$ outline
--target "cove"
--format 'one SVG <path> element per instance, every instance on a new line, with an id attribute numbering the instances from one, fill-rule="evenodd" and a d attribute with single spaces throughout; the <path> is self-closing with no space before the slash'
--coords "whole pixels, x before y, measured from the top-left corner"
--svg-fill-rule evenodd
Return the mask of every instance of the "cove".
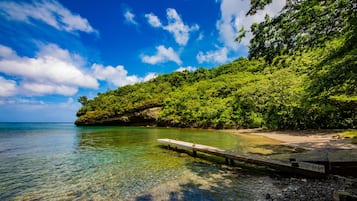
<path id="1" fill-rule="evenodd" d="M 235 171 L 223 168 L 217 164 L 197 158 L 187 157 L 181 154 L 162 149 L 155 140 L 159 138 L 169 138 L 214 146 L 229 150 L 248 151 L 260 143 L 255 139 L 247 138 L 213 130 L 158 128 L 134 127 L 76 127 L 71 124 L 51 124 L 47 123 L 23 124 L 9 124 L 1 123 L 0 128 L 0 189 L 0 200 L 113 200 L 146 200 L 199 199 L 210 198 L 215 200 L 224 198 L 228 195 L 233 198 L 248 199 L 257 199 L 265 196 L 264 191 L 268 188 L 270 192 L 275 190 L 268 175 L 255 173 L 248 168 Z"/>

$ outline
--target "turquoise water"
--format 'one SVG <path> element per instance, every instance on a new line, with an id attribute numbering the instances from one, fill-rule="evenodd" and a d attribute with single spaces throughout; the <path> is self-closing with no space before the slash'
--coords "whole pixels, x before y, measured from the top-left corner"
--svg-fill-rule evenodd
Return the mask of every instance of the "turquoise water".
<path id="1" fill-rule="evenodd" d="M 227 198 L 227 191 L 233 200 L 240 198 L 244 200 L 256 197 L 259 189 L 253 181 L 262 179 L 266 176 L 241 175 L 239 180 L 228 175 L 227 171 L 222 171 L 217 165 L 206 163 L 201 160 L 190 157 L 184 157 L 178 153 L 164 149 L 155 140 L 159 138 L 169 138 L 204 144 L 232 150 L 244 150 L 244 141 L 240 137 L 229 134 L 204 130 L 131 127 L 76 127 L 70 123 L 0 123 L 0 200 L 155 200 L 155 196 L 159 196 L 158 199 L 164 199 L 176 196 L 176 200 L 183 199 L 210 200 L 209 197 L 215 196 Z M 224 189 L 218 190 L 214 186 L 220 186 L 217 181 L 228 182 Z M 212 177 L 218 177 L 204 188 L 204 184 Z M 250 185 L 256 188 L 245 187 Z"/>

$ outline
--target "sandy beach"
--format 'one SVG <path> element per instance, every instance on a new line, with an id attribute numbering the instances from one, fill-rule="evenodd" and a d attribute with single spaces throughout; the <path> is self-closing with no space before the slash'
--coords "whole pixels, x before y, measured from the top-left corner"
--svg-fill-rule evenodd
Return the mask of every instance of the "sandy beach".
<path id="1" fill-rule="evenodd" d="M 318 131 L 314 130 L 302 131 L 272 131 L 260 129 L 243 129 L 235 130 L 232 129 L 224 131 L 227 132 L 239 135 L 250 135 L 261 136 L 276 140 L 280 142 L 280 144 L 289 146 L 311 150 L 316 149 L 357 149 L 357 145 L 351 143 L 351 139 L 349 138 L 342 137 L 340 132 L 331 130 L 324 130 Z"/>

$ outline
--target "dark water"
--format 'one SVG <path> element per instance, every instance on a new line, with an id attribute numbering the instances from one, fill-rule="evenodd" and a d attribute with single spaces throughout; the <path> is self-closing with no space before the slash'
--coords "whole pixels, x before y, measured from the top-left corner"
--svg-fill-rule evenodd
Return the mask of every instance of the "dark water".
<path id="1" fill-rule="evenodd" d="M 0 200 L 142 200 L 185 200 L 189 199 L 202 200 L 256 200 L 264 195 L 264 188 L 271 186 L 268 176 L 260 175 L 251 175 L 245 171 L 240 174 L 223 170 L 215 164 L 206 163 L 201 160 L 190 157 L 184 157 L 180 154 L 162 149 L 155 140 L 159 138 L 170 138 L 214 146 L 226 149 L 243 151 L 254 143 L 241 137 L 219 132 L 203 130 L 131 127 L 77 127 L 69 123 L 37 123 L 33 124 L 25 123 L 0 123 Z"/>

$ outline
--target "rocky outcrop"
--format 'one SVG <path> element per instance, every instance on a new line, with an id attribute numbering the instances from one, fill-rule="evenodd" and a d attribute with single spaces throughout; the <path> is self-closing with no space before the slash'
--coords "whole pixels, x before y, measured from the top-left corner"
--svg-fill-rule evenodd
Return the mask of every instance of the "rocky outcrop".
<path id="1" fill-rule="evenodd" d="M 115 116 L 110 115 L 103 112 L 102 113 L 94 112 L 88 112 L 84 115 L 79 117 L 76 121 L 75 124 L 79 126 L 86 125 L 116 125 L 129 126 L 133 125 L 140 126 L 154 126 L 158 124 L 158 118 L 161 107 L 150 107 L 148 108 L 142 108 L 130 111 L 127 112 L 121 115 Z"/>

